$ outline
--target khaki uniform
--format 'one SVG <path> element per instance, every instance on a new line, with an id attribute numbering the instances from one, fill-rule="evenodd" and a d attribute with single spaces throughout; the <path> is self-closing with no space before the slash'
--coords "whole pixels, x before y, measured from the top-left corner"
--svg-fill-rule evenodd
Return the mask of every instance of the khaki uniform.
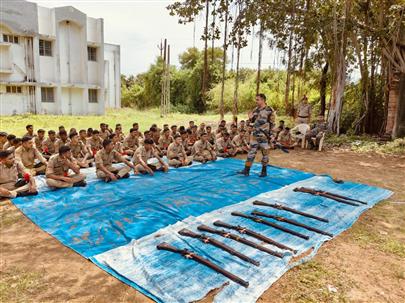
<path id="1" fill-rule="evenodd" d="M 312 109 L 312 107 L 309 103 L 305 104 L 302 102 L 301 102 L 298 107 L 296 123 L 298 124 L 302 124 L 303 123 L 307 124 L 311 121 L 309 121 Z"/>
<path id="2" fill-rule="evenodd" d="M 232 141 L 234 137 L 238 135 L 238 131 L 237 130 L 233 132 L 228 133 L 230 134 L 230 138 Z"/>
<path id="3" fill-rule="evenodd" d="M 34 147 L 27 150 L 22 146 L 19 146 L 15 151 L 15 155 L 16 159 L 20 160 L 24 166 L 25 168 L 30 170 L 32 175 L 36 175 L 36 174 L 45 172 L 46 166 L 46 160 L 40 152 Z M 35 165 L 35 160 L 38 160 L 42 163 L 38 165 Z"/>
<path id="4" fill-rule="evenodd" d="M 223 157 L 227 157 L 234 156 L 236 153 L 235 147 L 232 142 L 230 138 L 229 137 L 226 141 L 224 137 L 222 137 L 218 139 L 216 145 L 218 156 Z"/>
<path id="5" fill-rule="evenodd" d="M 9 141 L 5 142 L 2 146 L 1 148 L 0 146 L 0 150 L 6 150 L 11 147 L 11 145 Z M 1 143 L 0 145 L 1 147 Z"/>
<path id="6" fill-rule="evenodd" d="M 204 142 L 201 139 L 194 144 L 193 149 L 193 159 L 199 162 L 201 162 L 210 161 L 214 159 L 216 155 L 213 147 L 208 141 Z"/>
<path id="7" fill-rule="evenodd" d="M 215 134 L 211 132 L 212 133 L 207 134 L 208 136 L 208 141 L 211 145 L 215 146 L 216 144 L 216 136 Z"/>
<path id="8" fill-rule="evenodd" d="M 74 158 L 80 161 L 82 161 L 88 153 L 88 151 L 86 147 L 82 142 L 83 141 L 79 141 L 78 144 L 75 145 L 70 142 L 66 145 L 70 147 L 72 155 Z"/>
<path id="9" fill-rule="evenodd" d="M 51 155 L 56 153 L 56 143 L 57 139 L 53 140 L 55 141 L 50 140 L 50 138 L 47 138 L 47 139 L 43 141 L 42 148 L 44 153 L 48 153 L 51 154 Z"/>
<path id="10" fill-rule="evenodd" d="M 124 150 L 126 150 L 128 155 L 133 155 L 135 151 L 139 146 L 140 145 L 139 138 L 140 137 L 134 137 L 130 134 L 129 133 L 125 139 L 123 144 Z"/>
<path id="11" fill-rule="evenodd" d="M 161 150 L 167 150 L 168 146 L 173 142 L 173 139 L 170 135 L 169 137 L 161 136 L 159 140 L 159 146 Z"/>
<path id="12" fill-rule="evenodd" d="M 100 138 L 103 140 L 107 139 L 110 135 L 111 133 L 107 130 L 104 131 L 104 132 L 100 130 L 99 133 Z"/>
<path id="13" fill-rule="evenodd" d="M 119 142 L 115 143 L 113 149 L 122 155 L 124 154 L 124 146 L 122 142 L 118 141 Z"/>
<path id="14" fill-rule="evenodd" d="M 148 159 L 158 158 L 159 156 L 157 150 L 154 148 L 148 151 L 146 149 L 144 146 L 139 146 L 141 147 L 138 147 L 134 154 L 133 159 L 134 165 L 135 163 L 136 169 L 140 172 L 146 172 L 145 168 L 141 165 L 139 160 L 141 159 L 147 164 Z M 161 168 L 161 165 L 159 161 L 152 169 L 158 170 L 157 169 Z"/>
<path id="15" fill-rule="evenodd" d="M 205 128 L 203 129 L 198 128 L 197 133 L 197 137 L 200 138 L 202 134 L 206 132 Z"/>
<path id="16" fill-rule="evenodd" d="M 181 166 L 183 165 L 182 161 L 185 160 L 185 165 L 189 165 L 192 161 L 192 156 L 187 156 L 186 152 L 183 145 L 182 144 L 178 144 L 174 142 L 169 145 L 167 152 L 167 156 L 169 160 L 169 165 L 172 166 Z"/>
<path id="17" fill-rule="evenodd" d="M 283 130 L 279 133 L 277 141 L 285 147 L 290 148 L 288 147 L 292 147 L 293 143 L 293 141 L 292 136 L 290 131 L 287 132 L 287 130 Z"/>
<path id="18" fill-rule="evenodd" d="M 101 150 L 103 146 L 102 145 L 102 140 L 99 136 L 97 139 L 95 139 L 92 137 L 91 137 L 87 139 L 87 144 L 90 148 L 93 155 L 99 150 Z"/>
<path id="19" fill-rule="evenodd" d="M 112 173 L 121 177 L 125 176 L 126 174 L 130 172 L 131 168 L 127 166 L 122 167 L 124 168 L 119 169 L 115 167 L 112 166 L 114 160 L 118 162 L 123 162 L 126 160 L 115 150 L 113 150 L 109 153 L 107 153 L 105 149 L 101 149 L 96 153 L 95 157 L 96 171 L 97 177 L 103 179 L 107 177 L 107 176 L 104 171 L 101 170 L 100 167 L 102 165 L 109 171 Z"/>
<path id="20" fill-rule="evenodd" d="M 68 139 L 65 141 L 64 141 L 61 139 L 57 139 L 55 145 L 55 149 L 56 149 L 55 153 L 58 153 L 60 148 L 60 147 L 68 145 L 70 143 L 70 139 Z"/>
<path id="21" fill-rule="evenodd" d="M 46 171 L 46 182 L 48 186 L 52 187 L 61 188 L 65 188 L 72 187 L 74 183 L 82 181 L 86 178 L 84 174 L 74 174 L 68 175 L 69 167 L 66 163 L 60 156 L 59 154 L 54 154 L 49 160 L 48 165 Z M 73 178 L 73 183 L 53 179 L 48 177 L 51 175 L 62 176 Z M 66 160 L 69 161 L 71 160 Z"/>
<path id="22" fill-rule="evenodd" d="M 25 168 L 21 162 L 16 160 L 12 166 L 8 167 L 4 164 L 0 162 L 0 187 L 6 189 L 12 193 L 9 195 L 0 195 L 0 197 L 12 198 L 16 197 L 17 193 L 20 192 L 28 191 L 29 187 L 29 183 L 23 186 L 17 188 L 15 185 L 18 179 L 18 174 L 23 174 L 27 172 Z"/>
<path id="23" fill-rule="evenodd" d="M 35 146 L 39 152 L 43 153 L 43 143 L 45 140 L 45 138 L 40 139 L 38 136 L 34 138 L 34 142 Z"/>
<path id="24" fill-rule="evenodd" d="M 233 145 L 235 146 L 237 154 L 238 153 L 244 153 L 248 151 L 249 145 L 249 144 L 246 137 L 242 137 L 240 133 L 239 135 L 235 136 L 232 141 Z"/>

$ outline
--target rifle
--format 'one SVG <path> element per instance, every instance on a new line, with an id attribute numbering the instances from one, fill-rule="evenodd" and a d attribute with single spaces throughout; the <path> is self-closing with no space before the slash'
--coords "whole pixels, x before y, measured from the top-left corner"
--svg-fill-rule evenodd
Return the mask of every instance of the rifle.
<path id="1" fill-rule="evenodd" d="M 285 153 L 289 153 L 289 150 L 285 148 L 282 144 L 278 143 L 271 135 L 264 130 L 260 128 L 257 129 L 264 134 L 267 138 L 275 147 L 279 149 Z"/>
<path id="2" fill-rule="evenodd" d="M 219 235 L 225 238 L 229 238 L 236 241 L 246 245 L 262 251 L 279 258 L 283 258 L 285 256 L 284 255 L 278 252 L 274 251 L 256 243 L 239 236 L 225 231 L 224 230 L 220 230 L 214 229 L 206 225 L 201 225 L 197 227 L 197 229 L 204 232 L 207 232 Z"/>
<path id="3" fill-rule="evenodd" d="M 298 252 L 295 250 L 289 247 L 270 238 L 246 228 L 241 226 L 231 225 L 224 222 L 218 220 L 213 223 L 216 226 L 234 230 L 242 234 L 246 234 L 247 235 L 255 238 L 264 242 L 275 246 L 281 249 L 292 251 L 294 254 Z"/>
<path id="4" fill-rule="evenodd" d="M 249 282 L 245 281 L 237 276 L 223 269 L 217 265 L 193 252 L 186 249 L 179 249 L 165 242 L 164 242 L 157 245 L 157 249 L 160 250 L 164 250 L 179 254 L 186 258 L 186 259 L 190 259 L 195 261 L 205 266 L 210 268 L 218 273 L 219 273 L 233 281 L 247 288 L 249 286 Z"/>
<path id="5" fill-rule="evenodd" d="M 276 220 L 280 222 L 285 222 L 296 226 L 301 227 L 310 231 L 331 237 L 334 235 L 329 233 L 313 227 L 303 224 L 294 220 L 289 219 L 279 216 L 272 215 L 257 211 L 253 211 L 252 214 L 253 215 L 265 217 L 270 218 Z"/>
<path id="6" fill-rule="evenodd" d="M 293 213 L 297 214 L 320 221 L 328 223 L 330 221 L 324 218 L 320 217 L 304 212 L 298 210 L 279 204 L 273 204 L 260 201 L 257 201 L 257 200 L 253 202 L 254 205 L 265 206 L 271 207 L 276 209 L 283 210 Z"/>
<path id="7" fill-rule="evenodd" d="M 357 200 L 340 195 L 335 194 L 320 190 L 312 189 L 310 188 L 301 187 L 293 189 L 296 192 L 301 192 L 311 194 L 316 196 L 320 196 L 328 198 L 336 201 L 342 203 L 354 206 L 361 206 L 351 201 L 354 201 L 363 204 L 367 205 L 367 203 L 359 200 Z"/>
<path id="8" fill-rule="evenodd" d="M 184 228 L 178 232 L 180 235 L 184 236 L 198 239 L 205 244 L 210 244 L 219 248 L 239 258 L 256 266 L 260 266 L 260 262 L 257 261 L 241 253 L 240 253 L 229 246 L 221 242 L 211 238 L 203 234 L 199 234 L 195 233 L 190 230 Z"/>
<path id="9" fill-rule="evenodd" d="M 278 229 L 282 231 L 298 237 L 307 240 L 309 240 L 309 237 L 293 230 L 283 227 L 277 224 L 260 218 L 253 216 L 247 215 L 243 213 L 239 212 L 232 212 L 231 215 L 236 216 L 237 216 L 249 219 L 257 223 L 260 223 Z"/>

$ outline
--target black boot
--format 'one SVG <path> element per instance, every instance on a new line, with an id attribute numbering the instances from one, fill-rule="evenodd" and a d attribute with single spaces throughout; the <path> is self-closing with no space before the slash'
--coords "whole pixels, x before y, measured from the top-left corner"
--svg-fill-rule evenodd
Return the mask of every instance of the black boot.
<path id="1" fill-rule="evenodd" d="M 88 184 L 83 180 L 73 183 L 73 187 L 84 187 Z"/>
<path id="2" fill-rule="evenodd" d="M 36 191 L 32 192 L 26 191 L 24 192 L 18 192 L 16 196 L 16 197 L 20 197 L 31 196 L 36 195 L 39 193 Z"/>
<path id="3" fill-rule="evenodd" d="M 245 176 L 249 176 L 250 170 L 250 166 L 247 166 L 245 165 L 244 169 L 240 171 L 239 171 L 236 173 L 241 174 Z"/>
<path id="4" fill-rule="evenodd" d="M 260 173 L 259 177 L 266 177 L 267 175 L 267 166 L 265 165 L 262 166 L 261 175 Z"/>

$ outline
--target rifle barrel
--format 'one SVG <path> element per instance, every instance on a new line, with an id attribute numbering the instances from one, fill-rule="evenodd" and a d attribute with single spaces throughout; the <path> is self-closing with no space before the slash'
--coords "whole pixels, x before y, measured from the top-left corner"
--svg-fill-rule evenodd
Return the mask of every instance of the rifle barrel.
<path id="1" fill-rule="evenodd" d="M 231 215 L 236 216 L 238 216 L 246 218 L 258 223 L 273 227 L 273 228 L 278 229 L 286 233 L 296 236 L 305 240 L 309 240 L 309 236 L 305 235 L 290 229 L 284 227 L 272 222 L 253 216 L 248 215 L 238 212 L 232 212 Z"/>
<path id="2" fill-rule="evenodd" d="M 217 230 L 209 227 L 205 225 L 200 225 L 199 227 L 198 225 L 198 230 L 207 232 L 219 235 L 225 238 L 229 238 L 233 240 L 262 251 L 279 258 L 283 258 L 285 256 L 284 255 L 280 253 L 267 248 L 254 242 L 234 234 L 227 232 L 223 230 Z"/>
<path id="3" fill-rule="evenodd" d="M 292 191 L 299 192 L 310 194 L 317 196 L 320 196 L 331 199 L 338 202 L 349 205 L 358 207 L 360 205 L 356 203 L 342 199 L 338 197 L 332 195 L 326 192 L 318 190 L 314 190 L 309 188 L 302 187 L 296 188 Z"/>
<path id="4" fill-rule="evenodd" d="M 280 204 L 273 204 L 260 201 L 254 201 L 253 203 L 254 205 L 265 206 L 271 207 L 276 209 L 283 210 L 300 215 L 310 218 L 320 221 L 324 222 L 329 223 L 329 220 L 315 215 L 297 210 Z"/>
<path id="5" fill-rule="evenodd" d="M 277 247 L 281 249 L 287 250 L 293 252 L 294 254 L 298 251 L 293 249 L 288 246 L 278 242 L 268 237 L 254 231 L 241 226 L 231 225 L 227 223 L 218 220 L 213 223 L 216 226 L 231 229 L 236 231 L 242 234 L 245 234 L 252 237 Z"/>
<path id="6" fill-rule="evenodd" d="M 333 234 L 331 234 L 322 230 L 306 225 L 297 221 L 279 216 L 277 216 L 261 212 L 255 211 L 253 211 L 252 214 L 253 215 L 265 217 L 270 218 L 276 220 L 280 222 L 285 222 L 292 225 L 296 226 L 301 227 L 308 230 L 313 232 L 331 237 L 333 237 Z"/>
<path id="7" fill-rule="evenodd" d="M 250 263 L 256 266 L 260 266 L 260 262 L 257 261 L 241 253 L 240 253 L 229 246 L 215 239 L 209 237 L 203 234 L 198 234 L 191 231 L 187 229 L 183 229 L 179 231 L 179 234 L 185 236 L 199 239 L 199 240 L 205 244 L 210 244 L 219 248 L 229 253 L 230 254 L 235 256 L 242 260 Z"/>
<path id="8" fill-rule="evenodd" d="M 205 266 L 210 268 L 218 273 L 219 273 L 233 281 L 247 288 L 249 286 L 249 282 L 248 282 L 233 274 L 220 267 L 212 262 L 200 256 L 193 252 L 186 249 L 179 249 L 173 246 L 172 246 L 165 242 L 164 242 L 157 245 L 157 249 L 160 250 L 165 250 L 176 253 L 180 254 L 184 257 L 195 261 Z"/>

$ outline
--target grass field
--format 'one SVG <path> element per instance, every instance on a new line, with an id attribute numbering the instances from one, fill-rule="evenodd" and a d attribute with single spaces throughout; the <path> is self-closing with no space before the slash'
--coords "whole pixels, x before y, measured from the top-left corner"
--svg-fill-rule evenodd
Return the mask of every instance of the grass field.
<path id="1" fill-rule="evenodd" d="M 153 109 L 142 111 L 129 108 L 114 110 L 108 110 L 105 116 L 69 116 L 47 115 L 34 115 L 30 114 L 11 116 L 4 116 L 0 118 L 0 130 L 8 133 L 12 133 L 18 136 L 25 134 L 25 126 L 28 124 L 33 124 L 35 130 L 42 128 L 47 130 L 52 129 L 57 130 L 58 126 L 64 125 L 67 130 L 74 127 L 78 130 L 92 127 L 98 129 L 101 122 L 105 122 L 113 128 L 116 123 L 121 123 L 126 134 L 134 122 L 138 122 L 142 131 L 149 128 L 151 124 L 155 123 L 161 126 L 166 123 L 170 125 L 174 124 L 187 126 L 190 120 L 194 120 L 196 123 L 207 122 L 216 124 L 220 118 L 218 114 L 206 114 L 202 115 L 194 114 L 187 114 L 173 113 L 164 118 L 160 117 L 159 109 Z M 231 114 L 227 114 L 224 118 L 228 121 L 232 120 Z M 241 118 L 246 115 L 240 115 Z"/>

